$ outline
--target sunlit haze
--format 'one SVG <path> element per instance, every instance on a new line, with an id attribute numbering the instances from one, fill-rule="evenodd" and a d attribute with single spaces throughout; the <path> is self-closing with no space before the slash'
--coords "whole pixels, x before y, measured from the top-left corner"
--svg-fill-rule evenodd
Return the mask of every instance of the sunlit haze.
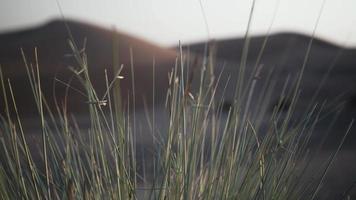
<path id="1" fill-rule="evenodd" d="M 65 18 L 78 20 L 91 23 L 108 28 L 114 27 L 118 30 L 125 32 L 164 46 L 176 44 L 180 41 L 185 42 L 201 41 L 210 38 L 222 38 L 241 37 L 245 33 L 252 4 L 252 0 L 137 0 L 104 0 L 100 1 L 90 0 L 58 0 L 59 4 L 62 9 Z M 257 0 L 250 30 L 252 34 L 266 34 L 271 26 L 271 32 L 295 32 L 311 35 L 316 24 L 319 12 L 323 6 L 322 0 L 271 0 L 265 1 Z M 356 46 L 356 0 L 326 0 L 315 32 L 318 37 L 329 40 L 340 45 Z M 0 4 L 0 32 L 6 32 L 42 24 L 52 19 L 57 19 L 61 17 L 59 7 L 56 0 L 3 0 Z"/>

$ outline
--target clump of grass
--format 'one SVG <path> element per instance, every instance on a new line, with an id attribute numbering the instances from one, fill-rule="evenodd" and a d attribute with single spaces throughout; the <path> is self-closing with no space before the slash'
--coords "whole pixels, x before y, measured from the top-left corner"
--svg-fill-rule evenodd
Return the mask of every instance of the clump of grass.
<path id="1" fill-rule="evenodd" d="M 324 177 L 339 148 L 315 180 L 305 176 L 310 156 L 307 146 L 311 135 L 320 115 L 323 106 L 313 105 L 298 122 L 291 122 L 298 96 L 300 80 L 293 88 L 286 86 L 266 126 L 262 126 L 261 119 L 266 116 L 267 100 L 273 89 L 273 82 L 270 75 L 266 82 L 260 83 L 261 68 L 257 63 L 250 76 L 243 76 L 243 68 L 235 86 L 237 90 L 232 105 L 224 108 L 224 99 L 216 96 L 220 81 L 219 75 L 214 74 L 214 51 L 203 61 L 196 79 L 197 85 L 196 91 L 191 89 L 192 81 L 186 66 L 188 62 L 182 52 L 177 58 L 176 64 L 169 75 L 169 88 L 167 92 L 166 111 L 169 119 L 168 129 L 158 136 L 155 129 L 154 113 L 152 118 L 153 156 L 141 158 L 136 156 L 141 147 L 137 146 L 135 125 L 139 123 L 134 117 L 134 102 L 127 108 L 121 107 L 121 100 L 118 92 L 120 77 L 111 80 L 106 76 L 107 91 L 103 97 L 99 97 L 91 82 L 85 51 L 79 51 L 74 43 L 70 42 L 74 57 L 77 61 L 79 67 L 71 70 L 82 84 L 85 91 L 89 113 L 86 120 L 90 122 L 89 127 L 80 127 L 67 111 L 66 106 L 58 106 L 52 111 L 42 93 L 41 86 L 40 68 L 36 62 L 34 67 L 26 62 L 26 58 L 23 54 L 29 80 L 36 103 L 40 121 L 41 147 L 36 149 L 30 146 L 16 106 L 16 98 L 13 92 L 11 79 L 6 82 L 1 72 L 1 86 L 5 103 L 6 116 L 2 117 L 0 181 L 0 196 L 4 199 L 233 199 L 314 199 L 319 191 Z M 283 107 L 285 98 L 291 99 L 285 116 L 279 112 Z M 257 98 L 259 103 L 255 112 L 251 112 L 252 98 Z M 256 95 L 256 84 L 265 85 L 263 93 Z M 138 170 L 138 164 L 146 166 L 154 166 Z M 122 68 L 118 68 L 114 77 L 118 77 Z M 10 110 L 14 110 L 16 118 L 11 117 Z M 106 105 L 108 111 L 103 110 Z"/>

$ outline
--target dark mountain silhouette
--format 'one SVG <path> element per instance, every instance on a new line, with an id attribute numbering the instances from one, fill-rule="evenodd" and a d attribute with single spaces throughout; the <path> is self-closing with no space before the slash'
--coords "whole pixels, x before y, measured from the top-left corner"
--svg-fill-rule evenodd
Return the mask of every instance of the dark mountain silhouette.
<path id="1" fill-rule="evenodd" d="M 282 71 L 290 73 L 291 72 L 300 70 L 303 64 L 310 41 L 312 40 L 311 46 L 306 65 L 307 75 L 310 71 L 315 76 L 317 72 L 321 75 L 327 71 L 328 66 L 333 65 L 333 73 L 331 77 L 337 75 L 343 76 L 344 75 L 352 79 L 354 84 L 346 86 L 344 87 L 354 88 L 355 82 L 351 75 L 356 73 L 355 69 L 356 63 L 356 49 L 349 48 L 345 48 L 317 38 L 312 38 L 306 35 L 289 33 L 280 33 L 267 36 L 257 36 L 250 38 L 248 48 L 247 65 L 254 65 L 261 52 L 262 47 L 263 48 L 259 63 L 265 65 L 265 67 L 277 67 Z M 210 42 L 216 47 L 216 56 L 218 60 L 240 64 L 241 58 L 243 51 L 245 40 L 244 38 L 234 38 L 236 39 L 214 40 Z M 184 45 L 183 48 L 188 49 L 193 52 L 203 54 L 205 50 L 206 42 Z M 337 77 L 340 81 L 342 81 L 341 77 Z"/>
<path id="2" fill-rule="evenodd" d="M 16 100 L 18 101 L 19 109 L 24 115 L 35 111 L 35 106 L 27 106 L 29 99 L 33 99 L 29 86 L 24 63 L 20 49 L 22 48 L 24 51 L 29 63 L 35 64 L 34 48 L 37 47 L 40 69 L 42 86 L 45 94 L 49 99 L 53 99 L 52 94 L 54 77 L 64 82 L 68 82 L 72 77 L 74 73 L 69 70 L 68 66 L 77 67 L 79 65 L 71 54 L 73 54 L 69 44 L 70 35 L 66 27 L 66 23 L 69 28 L 71 34 L 79 49 L 83 48 L 85 40 L 86 41 L 85 50 L 88 61 L 89 71 L 92 76 L 91 80 L 96 87 L 99 96 L 106 92 L 104 70 L 108 69 L 109 81 L 113 79 L 113 71 L 114 59 L 117 66 L 124 65 L 121 75 L 125 77 L 121 82 L 121 87 L 124 97 L 128 96 L 128 91 L 132 91 L 131 84 L 131 66 L 130 51 L 132 52 L 133 64 L 135 73 L 135 87 L 138 103 L 142 107 L 142 99 L 144 95 L 150 101 L 152 92 L 152 75 L 153 61 L 155 62 L 157 75 L 162 74 L 165 75 L 156 77 L 156 84 L 162 86 L 157 88 L 157 93 L 162 94 L 167 88 L 167 74 L 174 65 L 176 55 L 174 51 L 162 48 L 145 41 L 141 40 L 113 30 L 107 30 L 88 24 L 72 21 L 63 22 L 65 21 L 58 20 L 32 29 L 0 35 L 0 61 L 5 77 L 10 79 L 14 86 Z M 85 99 L 80 95 L 72 90 L 70 92 L 73 106 L 71 107 L 72 111 L 78 111 L 83 109 L 88 106 L 82 105 Z M 56 96 L 60 99 L 64 99 L 66 85 L 56 82 Z M 71 83 L 75 87 L 82 87 L 75 80 Z M 157 98 L 158 102 L 163 98 Z"/>
<path id="3" fill-rule="evenodd" d="M 252 99 L 252 104 L 258 105 L 257 96 L 262 91 L 270 70 L 274 70 L 273 81 L 276 82 L 271 98 L 263 101 L 269 105 L 271 112 L 278 101 L 283 87 L 288 76 L 292 82 L 295 81 L 305 61 L 305 68 L 300 88 L 300 96 L 295 113 L 296 116 L 302 117 L 305 113 L 305 109 L 311 104 L 326 104 L 325 112 L 330 112 L 331 109 L 343 110 L 341 113 L 335 128 L 339 132 L 345 129 L 352 119 L 356 117 L 356 106 L 355 102 L 356 90 L 356 49 L 349 48 L 345 48 L 317 38 L 312 38 L 305 35 L 289 33 L 280 33 L 267 36 L 256 36 L 249 39 L 248 51 L 246 59 L 246 77 L 253 76 L 253 69 L 256 65 L 263 65 L 258 82 L 261 84 L 256 89 L 256 98 Z M 245 42 L 245 38 L 237 38 L 233 39 L 229 39 L 183 45 L 184 50 L 200 54 L 206 54 L 213 47 L 216 57 L 215 74 L 220 75 L 221 86 L 217 92 L 220 97 L 219 91 L 223 91 L 223 87 L 225 87 L 225 80 L 229 80 L 230 83 L 235 83 L 238 76 Z M 234 84 L 229 84 L 225 90 L 224 97 L 227 105 L 233 103 Z M 347 142 L 351 147 L 355 136 L 350 136 Z M 329 114 L 330 118 L 325 118 L 324 124 L 328 124 L 334 114 Z M 257 106 L 251 108 L 251 112 L 259 112 Z M 326 131 L 327 126 L 323 125 L 318 132 Z M 342 134 L 334 134 L 336 138 L 341 139 Z M 338 140 L 333 137 L 332 143 Z"/>

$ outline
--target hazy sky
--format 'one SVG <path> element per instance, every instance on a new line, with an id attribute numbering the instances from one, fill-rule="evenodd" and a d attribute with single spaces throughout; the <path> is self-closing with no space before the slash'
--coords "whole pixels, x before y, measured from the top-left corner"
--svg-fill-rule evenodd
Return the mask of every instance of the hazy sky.
<path id="1" fill-rule="evenodd" d="M 97 0 L 58 0 L 66 18 L 72 18 L 94 23 L 109 28 L 114 26 L 119 30 L 129 33 L 162 45 L 176 44 L 180 40 L 184 42 L 203 40 L 209 38 L 218 38 L 242 36 L 245 32 L 252 3 L 252 0 L 201 0 L 201 4 L 198 0 Z M 272 26 L 272 32 L 293 31 L 311 34 L 316 23 L 318 14 L 324 0 L 257 0 L 252 23 L 251 31 L 254 35 L 267 33 L 268 27 Z M 356 0 L 327 0 L 315 34 L 320 37 L 331 40 L 336 43 L 356 46 Z M 43 23 L 51 19 L 60 17 L 59 9 L 55 0 L 0 0 L 0 33 L 31 25 Z M 205 13 L 208 29 L 205 23 L 203 12 Z"/>

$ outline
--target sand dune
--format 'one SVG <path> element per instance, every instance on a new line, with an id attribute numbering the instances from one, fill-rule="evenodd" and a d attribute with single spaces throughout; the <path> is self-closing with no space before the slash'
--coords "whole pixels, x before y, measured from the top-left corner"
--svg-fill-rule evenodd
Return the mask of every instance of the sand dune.
<path id="1" fill-rule="evenodd" d="M 79 49 L 83 48 L 84 42 L 86 40 L 85 50 L 88 60 L 89 71 L 92 76 L 91 80 L 96 87 L 99 96 L 104 94 L 106 90 L 104 70 L 107 69 L 111 81 L 113 77 L 113 71 L 114 63 L 118 67 L 124 65 L 121 75 L 125 77 L 121 82 L 122 97 L 126 97 L 132 89 L 131 84 L 131 70 L 130 51 L 132 51 L 135 80 L 135 88 L 139 105 L 142 106 L 142 97 L 145 95 L 149 102 L 152 91 L 152 77 L 153 60 L 155 62 L 156 76 L 157 93 L 162 94 L 167 88 L 167 74 L 174 65 L 176 56 L 175 51 L 168 49 L 161 48 L 150 43 L 115 31 L 102 29 L 92 25 L 71 21 L 66 22 L 75 41 Z M 79 68 L 78 64 L 75 60 L 68 42 L 70 37 L 65 25 L 64 21 L 53 21 L 42 26 L 27 30 L 0 35 L 0 61 L 5 77 L 10 78 L 15 88 L 15 95 L 21 110 L 26 114 L 34 111 L 28 106 L 23 106 L 29 99 L 31 95 L 23 60 L 21 54 L 20 48 L 23 48 L 29 63 L 35 63 L 34 52 L 34 48 L 37 47 L 43 89 L 48 98 L 52 98 L 53 82 L 54 76 L 67 83 L 70 80 L 74 73 L 67 68 L 70 66 Z M 73 105 L 71 109 L 74 111 L 82 110 L 84 106 L 79 105 L 85 100 L 75 92 L 71 91 L 72 100 Z M 56 94 L 59 99 L 64 97 L 65 86 L 56 82 Z M 74 80 L 73 87 L 81 87 Z M 26 102 L 21 101 L 26 98 Z M 157 101 L 163 100 L 158 98 Z"/>
<path id="2" fill-rule="evenodd" d="M 258 94 L 263 92 L 262 89 L 271 70 L 274 70 L 272 81 L 275 85 L 271 98 L 264 101 L 270 108 L 267 114 L 272 112 L 273 107 L 279 99 L 282 89 L 287 78 L 289 75 L 291 81 L 295 80 L 302 68 L 304 61 L 306 61 L 305 68 L 300 88 L 300 98 L 294 115 L 301 117 L 310 103 L 322 105 L 321 104 L 325 103 L 331 107 L 326 110 L 342 104 L 343 110 L 340 115 L 339 120 L 335 127 L 339 131 L 343 130 L 352 119 L 356 117 L 356 105 L 355 101 L 356 93 L 356 50 L 351 48 L 344 48 L 322 40 L 317 38 L 312 39 L 310 51 L 306 60 L 305 60 L 311 37 L 303 35 L 288 33 L 280 33 L 282 34 L 269 35 L 266 41 L 266 36 L 259 36 L 250 38 L 249 49 L 246 61 L 246 72 L 247 76 L 253 75 L 253 69 L 264 44 L 263 51 L 258 64 L 263 66 L 260 74 L 260 78 L 257 82 L 256 94 L 252 104 L 258 104 L 257 99 Z M 223 91 L 224 84 L 228 78 L 230 83 L 235 83 L 239 74 L 239 68 L 241 61 L 242 50 L 244 46 L 245 39 L 241 38 L 230 39 L 213 41 L 212 43 L 216 51 L 216 57 L 215 74 L 219 75 L 222 70 L 221 79 L 221 86 L 218 90 L 218 97 L 220 95 L 219 91 Z M 198 43 L 185 45 L 184 48 L 203 55 L 206 43 Z M 233 103 L 234 84 L 229 84 L 224 95 L 225 101 L 229 104 Z M 319 91 L 315 99 L 311 98 Z M 251 108 L 251 112 L 259 108 Z M 326 118 L 324 124 L 328 124 Z M 342 134 L 334 134 L 338 137 Z"/>

